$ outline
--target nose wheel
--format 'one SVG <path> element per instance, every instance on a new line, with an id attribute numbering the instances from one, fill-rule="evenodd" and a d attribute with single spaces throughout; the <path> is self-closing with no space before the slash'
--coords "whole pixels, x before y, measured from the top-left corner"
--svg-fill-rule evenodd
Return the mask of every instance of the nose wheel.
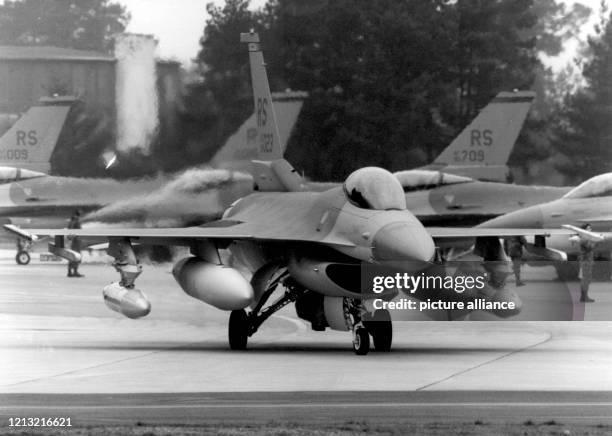
<path id="1" fill-rule="evenodd" d="M 388 352 L 391 348 L 392 340 L 392 323 L 390 313 L 386 310 L 377 310 L 372 314 L 368 312 L 361 301 L 349 298 L 345 298 L 343 302 L 343 309 L 345 322 L 353 337 L 353 349 L 356 355 L 364 355 L 368 353 L 370 348 L 370 335 L 376 351 Z"/>
<path id="2" fill-rule="evenodd" d="M 377 309 L 374 313 L 367 321 L 363 321 L 365 326 L 372 337 L 375 350 L 382 352 L 389 352 L 391 349 L 393 332 L 392 331 L 392 323 L 390 313 L 384 309 Z"/>
<path id="3" fill-rule="evenodd" d="M 353 349 L 356 355 L 364 355 L 368 354 L 370 347 L 370 341 L 368 332 L 366 328 L 363 327 L 359 327 L 354 330 L 353 335 Z"/>

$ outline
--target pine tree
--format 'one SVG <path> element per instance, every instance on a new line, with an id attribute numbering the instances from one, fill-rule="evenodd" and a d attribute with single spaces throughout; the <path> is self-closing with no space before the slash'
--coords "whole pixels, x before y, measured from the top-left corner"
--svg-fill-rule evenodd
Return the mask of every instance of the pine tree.
<path id="1" fill-rule="evenodd" d="M 586 82 L 585 86 L 566 98 L 561 120 L 557 129 L 556 148 L 570 159 L 568 163 L 559 169 L 577 182 L 600 173 L 612 171 L 612 22 L 609 18 L 598 36 L 589 39 L 589 45 L 593 56 L 585 65 L 583 69 L 583 75 Z"/>

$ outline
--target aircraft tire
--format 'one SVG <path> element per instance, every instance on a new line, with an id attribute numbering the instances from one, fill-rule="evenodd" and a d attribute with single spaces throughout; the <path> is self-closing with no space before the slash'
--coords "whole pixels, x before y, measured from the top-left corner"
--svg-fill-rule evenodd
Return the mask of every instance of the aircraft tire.
<path id="1" fill-rule="evenodd" d="M 242 310 L 233 310 L 230 315 L 229 321 L 228 336 L 230 349 L 235 350 L 245 350 L 247 346 L 248 336 L 248 318 L 245 310 L 241 309 Z"/>
<path id="2" fill-rule="evenodd" d="M 364 323 L 373 340 L 374 347 L 376 351 L 387 352 L 391 350 L 393 332 L 392 334 L 392 326 L 391 317 L 388 311 L 389 310 L 379 309 L 373 313 L 373 319 Z"/>
<path id="3" fill-rule="evenodd" d="M 19 265 L 26 265 L 30 263 L 31 259 L 31 258 L 28 252 L 26 251 L 20 250 L 22 251 L 18 251 L 15 257 L 16 263 Z"/>
<path id="4" fill-rule="evenodd" d="M 360 327 L 355 332 L 355 337 L 353 341 L 353 349 L 356 355 L 364 355 L 368 354 L 370 346 L 369 334 L 366 328 Z"/>

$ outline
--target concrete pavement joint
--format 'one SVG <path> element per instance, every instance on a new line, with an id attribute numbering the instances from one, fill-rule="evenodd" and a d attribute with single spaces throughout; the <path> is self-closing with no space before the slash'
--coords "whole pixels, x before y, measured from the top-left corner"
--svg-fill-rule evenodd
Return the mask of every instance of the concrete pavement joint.
<path id="1" fill-rule="evenodd" d="M 439 380 L 426 384 L 417 388 L 416 391 L 420 391 L 425 390 L 431 387 L 452 379 L 490 364 L 501 360 L 505 358 L 536 347 L 548 342 L 553 338 L 553 333 L 547 332 L 548 336 L 547 338 L 534 344 L 505 353 L 500 356 L 462 370 L 452 374 Z"/>

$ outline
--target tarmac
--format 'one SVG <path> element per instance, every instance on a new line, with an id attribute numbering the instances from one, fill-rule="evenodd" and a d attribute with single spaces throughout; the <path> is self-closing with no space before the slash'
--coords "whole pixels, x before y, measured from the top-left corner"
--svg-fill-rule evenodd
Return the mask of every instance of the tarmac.
<path id="1" fill-rule="evenodd" d="M 107 309 L 101 298 L 102 286 L 118 279 L 106 257 L 93 255 L 81 268 L 84 278 L 66 278 L 66 267 L 60 262 L 42 261 L 35 255 L 30 266 L 15 266 L 11 250 L 0 251 L 0 417 L 23 416 L 74 416 L 82 423 L 197 423 L 217 420 L 262 421 L 273 419 L 309 420 L 364 419 L 382 420 L 401 417 L 423 421 L 462 421 L 483 416 L 490 421 L 562 419 L 568 422 L 612 423 L 612 321 L 498 321 L 448 322 L 416 320 L 394 322 L 394 344 L 391 353 L 372 352 L 366 356 L 353 355 L 349 332 L 315 332 L 296 316 L 292 304 L 271 317 L 250 340 L 248 351 L 230 351 L 227 344 L 227 314 L 183 294 L 171 275 L 171 264 L 147 265 L 137 284 L 149 297 L 153 311 L 145 318 L 133 321 Z M 552 268 L 525 268 L 524 278 L 529 285 L 519 288 L 525 305 L 557 287 Z M 586 306 L 585 319 L 608 319 L 612 311 L 612 283 L 593 283 L 591 293 L 597 302 Z"/>

